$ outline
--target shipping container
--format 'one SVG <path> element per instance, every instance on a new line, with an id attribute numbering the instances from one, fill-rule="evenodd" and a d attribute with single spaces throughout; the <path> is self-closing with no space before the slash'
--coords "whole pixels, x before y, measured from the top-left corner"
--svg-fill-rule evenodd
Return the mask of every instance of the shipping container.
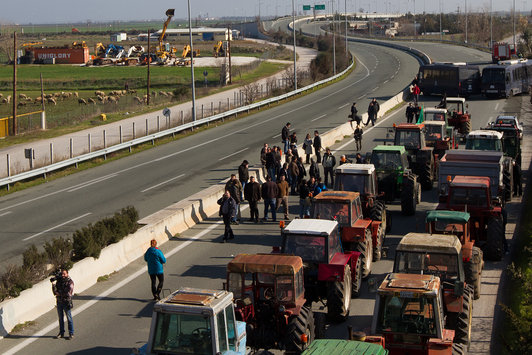
<path id="1" fill-rule="evenodd" d="M 33 48 L 35 60 L 37 62 L 45 62 L 45 61 L 53 58 L 57 64 L 84 64 L 90 59 L 89 54 L 89 48 Z"/>

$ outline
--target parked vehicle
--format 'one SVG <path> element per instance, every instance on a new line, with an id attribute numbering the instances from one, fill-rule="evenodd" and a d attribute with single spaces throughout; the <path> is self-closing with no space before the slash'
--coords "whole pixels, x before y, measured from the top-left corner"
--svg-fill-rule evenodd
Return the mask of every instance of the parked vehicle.
<path id="1" fill-rule="evenodd" d="M 433 148 L 433 153 L 435 161 L 443 157 L 447 150 L 454 149 L 458 149 L 458 139 L 456 135 L 456 131 L 451 127 L 447 127 L 445 121 L 425 121 L 425 137 L 426 145 Z"/>
<path id="2" fill-rule="evenodd" d="M 246 355 L 246 323 L 235 319 L 233 303 L 233 293 L 226 291 L 198 289 L 182 287 L 154 305 L 148 343 L 139 349 L 134 349 L 132 353 L 141 355 L 156 354 L 239 355 Z"/>
<path id="3" fill-rule="evenodd" d="M 468 105 L 464 98 L 454 97 L 449 97 L 446 99 L 447 105 L 447 114 L 448 124 L 456 129 L 458 133 L 464 136 L 468 134 L 471 130 L 472 125 L 470 120 L 472 119 L 471 115 L 468 111 Z"/>
<path id="4" fill-rule="evenodd" d="M 481 93 L 486 97 L 491 98 L 505 97 L 505 98 L 527 92 L 530 85 L 532 85 L 532 60 L 519 60 L 512 60 L 501 62 L 498 64 L 485 67 L 482 71 Z"/>
<path id="5" fill-rule="evenodd" d="M 419 79 L 419 86 L 423 95 L 435 95 L 460 96 L 465 97 L 480 93 L 480 84 L 481 80 L 479 66 L 469 65 L 465 63 L 434 63 L 420 66 L 418 77 Z"/>
<path id="6" fill-rule="evenodd" d="M 509 59 L 517 58 L 517 54 L 515 46 L 513 44 L 509 44 L 505 42 L 497 42 L 492 44 L 492 62 L 497 63 L 500 61 L 511 60 Z"/>

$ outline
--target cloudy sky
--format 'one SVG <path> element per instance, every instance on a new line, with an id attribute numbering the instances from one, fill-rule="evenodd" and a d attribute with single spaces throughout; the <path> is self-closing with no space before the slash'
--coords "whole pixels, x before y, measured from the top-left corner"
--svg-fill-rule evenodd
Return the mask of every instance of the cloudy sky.
<path id="1" fill-rule="evenodd" d="M 187 0 L 158 0 L 154 1 L 124 0 L 2 0 L 3 4 L 0 13 L 0 22 L 9 23 L 20 23 L 24 24 L 84 22 L 88 20 L 95 22 L 161 19 L 165 18 L 164 13 L 167 8 L 176 8 L 176 18 L 187 18 Z M 414 4 L 416 13 L 429 12 L 439 12 L 441 1 L 444 12 L 463 11 L 465 1 L 470 10 L 489 9 L 492 1 L 494 11 L 510 10 L 512 1 L 508 0 L 347 0 L 347 7 L 350 12 L 361 8 L 365 11 L 378 12 L 390 11 L 395 12 L 414 12 Z M 259 14 L 259 7 L 262 15 L 281 15 L 290 13 L 292 0 L 191 0 L 191 9 L 193 18 L 199 15 L 204 17 L 233 16 L 246 16 L 251 17 Z M 326 4 L 326 8 L 330 9 L 331 0 L 296 0 L 296 9 L 301 9 L 303 4 Z M 532 6 L 532 0 L 515 0 L 516 11 L 530 11 Z M 344 0 L 335 0 L 342 11 L 344 8 Z"/>

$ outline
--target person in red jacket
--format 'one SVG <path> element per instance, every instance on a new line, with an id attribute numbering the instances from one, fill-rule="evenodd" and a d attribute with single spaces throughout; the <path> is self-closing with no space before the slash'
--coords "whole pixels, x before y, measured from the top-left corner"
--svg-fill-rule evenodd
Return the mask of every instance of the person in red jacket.
<path id="1" fill-rule="evenodd" d="M 419 94 L 420 96 L 421 91 L 418 85 L 414 85 L 412 92 L 414 96 L 414 105 L 417 106 L 418 104 L 419 98 Z"/>

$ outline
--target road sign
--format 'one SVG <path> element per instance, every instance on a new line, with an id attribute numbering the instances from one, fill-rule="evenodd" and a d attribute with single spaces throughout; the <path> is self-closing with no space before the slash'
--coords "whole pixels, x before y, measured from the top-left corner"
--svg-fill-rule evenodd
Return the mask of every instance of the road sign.
<path id="1" fill-rule="evenodd" d="M 171 112 L 169 108 L 164 108 L 162 112 L 165 117 L 170 118 Z"/>
<path id="2" fill-rule="evenodd" d="M 311 10 L 311 6 L 309 5 L 303 5 L 303 9 L 304 11 L 308 11 Z"/>
<path id="3" fill-rule="evenodd" d="M 325 5 L 323 4 L 321 5 L 315 5 L 314 8 L 316 10 L 325 10 Z"/>

